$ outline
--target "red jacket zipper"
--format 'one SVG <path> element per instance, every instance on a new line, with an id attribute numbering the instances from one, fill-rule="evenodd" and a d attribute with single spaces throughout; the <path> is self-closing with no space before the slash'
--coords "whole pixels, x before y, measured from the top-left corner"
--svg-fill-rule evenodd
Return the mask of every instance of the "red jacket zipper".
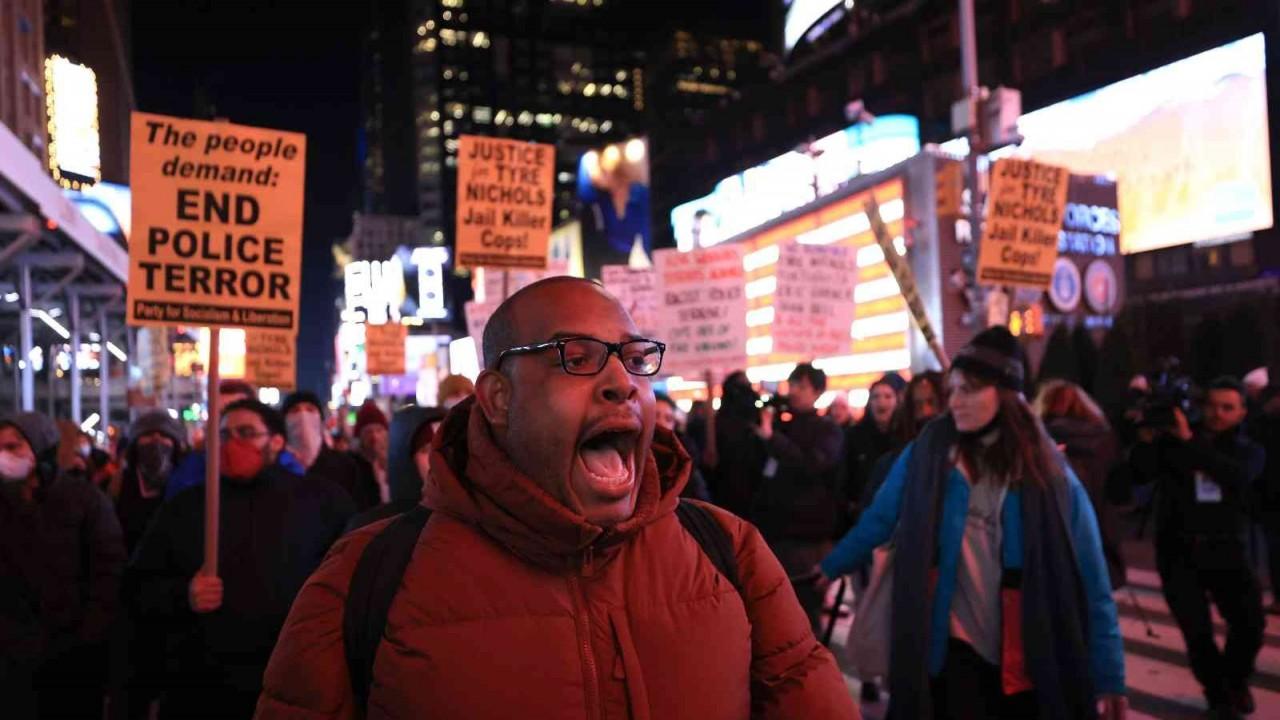
<path id="1" fill-rule="evenodd" d="M 576 574 L 570 574 L 568 579 L 572 595 L 577 606 L 577 623 L 580 636 L 582 659 L 587 672 L 586 698 L 587 702 L 588 718 L 597 718 L 601 716 L 597 665 L 591 645 L 591 626 L 586 595 Z M 583 555 L 581 573 L 583 577 L 590 577 L 593 572 L 593 550 L 589 545 Z"/>

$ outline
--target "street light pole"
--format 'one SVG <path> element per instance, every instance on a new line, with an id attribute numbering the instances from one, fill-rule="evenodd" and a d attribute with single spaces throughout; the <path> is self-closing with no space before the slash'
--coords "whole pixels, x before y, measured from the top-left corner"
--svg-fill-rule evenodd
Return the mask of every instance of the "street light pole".
<path id="1" fill-rule="evenodd" d="M 968 141 L 969 149 L 966 160 L 966 181 L 969 192 L 970 245 L 973 251 L 972 281 L 983 304 L 975 314 L 975 330 L 986 326 L 985 296 L 976 277 L 978 251 L 981 240 L 982 200 L 979 155 L 986 150 L 980 119 L 981 91 L 978 66 L 974 0 L 958 0 L 958 11 L 960 31 L 962 81 L 968 113 Z"/>

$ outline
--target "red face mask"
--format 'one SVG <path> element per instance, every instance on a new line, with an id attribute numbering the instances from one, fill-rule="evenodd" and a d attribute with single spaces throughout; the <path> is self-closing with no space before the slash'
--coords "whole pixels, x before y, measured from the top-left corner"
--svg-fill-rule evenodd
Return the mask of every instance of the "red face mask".
<path id="1" fill-rule="evenodd" d="M 232 437 L 222 441 L 220 450 L 221 470 L 222 475 L 232 478 L 247 480 L 257 477 L 262 471 L 265 465 L 264 451 L 258 448 L 250 441 Z"/>

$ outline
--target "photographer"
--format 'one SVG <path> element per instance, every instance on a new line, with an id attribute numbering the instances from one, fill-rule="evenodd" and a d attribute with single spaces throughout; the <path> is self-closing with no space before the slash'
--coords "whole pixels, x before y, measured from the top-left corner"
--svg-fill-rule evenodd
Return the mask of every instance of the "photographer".
<path id="1" fill-rule="evenodd" d="M 794 578 L 810 571 L 829 552 L 838 529 L 840 508 L 838 472 L 843 450 L 843 433 L 834 420 L 817 414 L 815 403 L 826 389 L 826 375 L 806 362 L 797 366 L 788 378 L 789 394 L 781 421 L 775 424 L 773 405 L 762 410 L 756 433 L 764 443 L 770 458 L 765 465 L 762 484 L 756 503 L 756 520 L 765 538 L 788 574 Z M 801 583 L 795 590 L 817 633 L 823 597 L 812 583 Z"/>
<path id="2" fill-rule="evenodd" d="M 1204 404 L 1204 421 L 1193 431 L 1182 402 L 1168 407 L 1158 401 L 1145 404 L 1130 462 L 1137 482 L 1156 482 L 1156 555 L 1165 598 L 1184 636 L 1193 672 L 1202 686 L 1211 709 L 1223 718 L 1253 712 L 1254 702 L 1247 685 L 1263 641 L 1264 621 L 1259 584 L 1246 555 L 1247 502 L 1264 463 L 1264 451 L 1243 434 L 1241 427 L 1246 415 L 1244 389 L 1238 381 L 1223 377 L 1210 385 Z M 1211 597 L 1229 628 L 1225 647 L 1221 652 L 1215 642 L 1208 601 Z"/>

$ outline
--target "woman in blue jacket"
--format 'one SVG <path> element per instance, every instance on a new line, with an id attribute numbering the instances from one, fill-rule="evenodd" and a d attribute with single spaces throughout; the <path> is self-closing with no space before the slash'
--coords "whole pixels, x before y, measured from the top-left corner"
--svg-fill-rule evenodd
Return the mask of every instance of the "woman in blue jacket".
<path id="1" fill-rule="evenodd" d="M 1043 430 L 1022 395 L 1025 367 L 1017 341 L 1003 326 L 984 331 L 958 353 L 948 378 L 950 412 L 929 424 L 899 458 L 868 510 L 820 566 L 825 578 L 839 577 L 868 560 L 874 548 L 895 539 L 890 658 L 891 716 L 908 720 L 1031 717 L 1046 720 L 1093 718 L 1120 719 L 1126 715 L 1123 647 L 1096 520 L 1086 493 Z"/>

